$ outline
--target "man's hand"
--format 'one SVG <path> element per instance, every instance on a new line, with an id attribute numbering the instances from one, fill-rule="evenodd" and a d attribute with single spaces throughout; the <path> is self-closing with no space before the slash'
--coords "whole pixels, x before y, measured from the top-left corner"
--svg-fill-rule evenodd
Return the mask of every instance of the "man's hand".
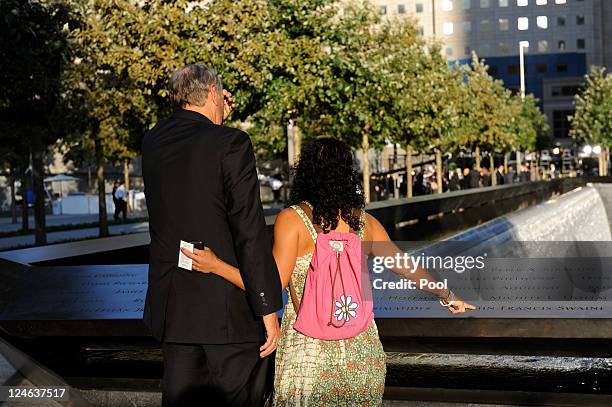
<path id="1" fill-rule="evenodd" d="M 263 358 L 269 355 L 275 351 L 278 345 L 280 338 L 280 333 L 281 335 L 278 319 L 277 313 L 273 311 L 273 313 L 263 316 L 263 319 L 266 330 L 266 335 L 267 339 L 265 344 L 260 347 L 260 357 Z"/>
<path id="2" fill-rule="evenodd" d="M 235 103 L 232 96 L 230 92 L 224 89 L 223 88 L 224 109 L 224 115 L 223 120 L 225 121 L 229 116 L 234 109 L 235 107 Z"/>

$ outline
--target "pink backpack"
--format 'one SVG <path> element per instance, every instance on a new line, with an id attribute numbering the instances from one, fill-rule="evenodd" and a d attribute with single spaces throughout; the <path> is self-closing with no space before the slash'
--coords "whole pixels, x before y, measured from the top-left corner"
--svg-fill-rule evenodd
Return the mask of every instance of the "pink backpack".
<path id="1" fill-rule="evenodd" d="M 354 232 L 331 232 L 317 234 L 310 219 L 299 206 L 291 206 L 302 218 L 315 242 L 315 250 L 307 274 L 301 303 L 298 303 L 294 288 L 290 282 L 290 293 L 294 308 L 298 311 L 294 328 L 306 336 L 324 340 L 335 340 L 351 338 L 366 330 L 373 320 L 373 305 L 369 277 L 367 273 L 367 264 L 362 256 L 361 238 Z M 362 211 L 362 224 L 365 224 L 364 212 Z"/>

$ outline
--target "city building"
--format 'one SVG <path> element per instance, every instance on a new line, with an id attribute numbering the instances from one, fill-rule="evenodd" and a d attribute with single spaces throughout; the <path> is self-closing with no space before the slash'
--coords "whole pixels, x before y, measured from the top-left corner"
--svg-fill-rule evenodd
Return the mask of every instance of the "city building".
<path id="1" fill-rule="evenodd" d="M 595 65 L 611 67 L 612 60 L 612 0 L 376 0 L 380 13 L 385 16 L 414 18 L 419 26 L 419 31 L 426 37 L 442 41 L 444 54 L 449 61 L 468 62 L 473 51 L 489 65 L 491 76 L 503 80 L 505 86 L 515 91 L 520 89 L 519 45 L 523 44 L 525 55 L 525 76 L 526 92 L 534 94 L 539 100 L 543 111 L 549 119 L 551 136 L 561 145 L 572 145 L 568 137 L 569 125 L 567 117 L 574 113 L 573 97 L 580 90 L 590 66 Z"/>

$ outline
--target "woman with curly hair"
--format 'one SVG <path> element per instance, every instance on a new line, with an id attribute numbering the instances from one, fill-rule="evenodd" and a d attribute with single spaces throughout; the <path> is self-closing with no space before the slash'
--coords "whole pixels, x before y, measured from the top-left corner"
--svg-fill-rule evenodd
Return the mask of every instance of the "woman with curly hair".
<path id="1" fill-rule="evenodd" d="M 278 215 L 275 223 L 273 252 L 284 289 L 291 285 L 297 298 L 302 298 L 306 277 L 313 255 L 318 233 L 355 231 L 363 241 L 388 242 L 390 238 L 382 225 L 364 210 L 365 203 L 362 186 L 351 149 L 343 142 L 330 138 L 318 138 L 305 145 L 294 169 L 294 183 L 290 198 L 290 206 Z M 274 390 L 274 406 L 382 406 L 386 369 L 385 356 L 375 322 L 371 322 L 366 330 L 351 338 L 336 340 L 323 340 L 307 336 L 294 329 L 297 314 L 292 301 L 286 301 L 281 327 L 282 335 L 276 352 Z M 238 270 L 218 260 L 204 260 L 194 256 L 194 268 L 215 273 L 243 288 L 243 284 Z M 474 307 L 453 296 L 451 312 L 459 313 Z M 427 290 L 447 300 L 451 294 L 448 290 Z M 416 276 L 431 279 L 426 271 L 422 270 Z M 215 256 L 208 250 L 207 257 Z"/>

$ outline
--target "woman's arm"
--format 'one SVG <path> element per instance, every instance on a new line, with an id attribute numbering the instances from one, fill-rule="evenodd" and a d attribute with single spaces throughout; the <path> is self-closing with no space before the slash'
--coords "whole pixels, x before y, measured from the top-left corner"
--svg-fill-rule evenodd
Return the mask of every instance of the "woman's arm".
<path id="1" fill-rule="evenodd" d="M 388 257 L 395 257 L 396 254 L 403 253 L 391 240 L 385 229 L 376 218 L 367 213 L 367 223 L 369 227 L 368 233 L 368 237 L 372 242 L 371 251 L 375 256 Z M 409 280 L 417 282 L 423 279 L 429 282 L 438 282 L 428 271 L 420 267 L 413 271 L 401 268 L 394 268 L 390 269 L 397 274 Z M 449 309 L 452 314 L 461 313 L 468 309 L 476 309 L 473 305 L 467 303 L 455 296 L 453 304 Z M 430 289 L 428 288 L 423 290 L 431 293 L 442 299 L 447 299 L 451 294 L 450 290 L 446 289 Z"/>
<path id="2" fill-rule="evenodd" d="M 299 243 L 299 228 L 303 226 L 303 222 L 295 210 L 288 208 L 279 213 L 275 221 L 274 236 L 273 255 L 275 259 L 280 276 L 282 290 L 288 286 L 298 255 Z"/>
<path id="3" fill-rule="evenodd" d="M 283 290 L 288 284 L 296 261 L 299 242 L 299 227 L 301 220 L 297 214 L 293 209 L 285 209 L 277 216 L 274 231 L 274 238 L 273 255 L 275 259 L 279 273 Z M 218 258 L 212 250 L 206 248 L 203 250 L 194 249 L 193 253 L 185 249 L 180 249 L 183 253 L 192 260 L 192 269 L 204 273 L 210 273 L 215 274 L 225 279 L 229 282 L 244 290 L 245 288 L 239 269 L 229 264 Z"/>
<path id="4" fill-rule="evenodd" d="M 183 248 L 181 251 L 188 257 L 192 259 L 192 269 L 206 274 L 210 273 L 215 274 L 225 279 L 245 291 L 245 287 L 239 269 L 219 259 L 213 251 L 206 247 L 204 250 L 194 249 L 193 253 Z"/>

